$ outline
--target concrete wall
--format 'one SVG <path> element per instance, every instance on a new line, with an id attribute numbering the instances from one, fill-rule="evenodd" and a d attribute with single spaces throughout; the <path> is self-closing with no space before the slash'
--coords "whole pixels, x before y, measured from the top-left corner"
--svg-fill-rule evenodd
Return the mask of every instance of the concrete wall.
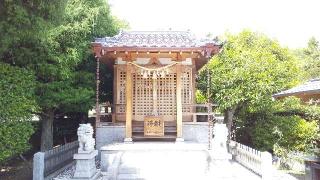
<path id="1" fill-rule="evenodd" d="M 102 146 L 116 142 L 123 142 L 123 141 L 125 137 L 125 126 L 123 125 L 102 125 L 98 127 L 97 126 L 96 137 L 96 149 L 100 150 Z M 184 122 L 183 125 L 183 137 L 185 141 L 189 141 L 203 143 L 208 143 L 208 123 L 206 122 L 195 122 L 197 123 L 189 122 Z"/>
<path id="2" fill-rule="evenodd" d="M 125 137 L 125 126 L 123 125 L 102 125 L 96 128 L 96 149 L 99 150 L 102 146 L 116 142 L 123 142 L 123 141 Z"/>
<path id="3" fill-rule="evenodd" d="M 192 122 L 184 122 L 183 125 L 183 137 L 185 141 L 190 141 L 202 143 L 208 143 L 208 128 L 209 130 L 208 123 L 206 122 L 198 122 L 194 123 Z"/>

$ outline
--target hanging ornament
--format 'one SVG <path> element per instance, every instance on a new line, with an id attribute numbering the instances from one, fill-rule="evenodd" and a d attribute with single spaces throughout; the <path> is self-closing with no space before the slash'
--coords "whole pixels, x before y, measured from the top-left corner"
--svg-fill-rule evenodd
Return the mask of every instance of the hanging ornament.
<path id="1" fill-rule="evenodd" d="M 143 78 L 148 78 L 148 74 L 147 71 L 144 71 L 143 74 Z"/>
<path id="2" fill-rule="evenodd" d="M 161 73 L 161 77 L 164 78 L 166 74 L 165 71 L 162 71 Z"/>
<path id="3" fill-rule="evenodd" d="M 157 75 L 154 71 L 153 74 L 152 78 L 154 79 L 157 79 Z"/>

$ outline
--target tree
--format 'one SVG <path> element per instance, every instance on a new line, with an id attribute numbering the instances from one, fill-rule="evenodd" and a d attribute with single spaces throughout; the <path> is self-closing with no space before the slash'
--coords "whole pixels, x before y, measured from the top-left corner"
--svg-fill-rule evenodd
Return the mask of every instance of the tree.
<path id="1" fill-rule="evenodd" d="M 61 25 L 52 30 L 50 35 L 49 42 L 50 47 L 49 56 L 46 66 L 51 62 L 54 62 L 49 69 L 45 68 L 41 77 L 45 77 L 45 81 L 41 82 L 37 92 L 40 96 L 39 103 L 43 110 L 41 118 L 43 122 L 41 148 L 43 150 L 52 148 L 52 122 L 57 111 L 64 113 L 71 112 L 81 112 L 86 114 L 93 104 L 94 100 L 94 73 L 87 69 L 82 68 L 89 58 L 90 62 L 95 62 L 90 49 L 90 44 L 94 37 L 99 36 L 103 36 L 115 34 L 119 29 L 114 18 L 111 16 L 109 8 L 105 1 L 101 0 L 90 1 L 82 0 L 69 0 L 66 6 Z M 52 74 L 47 72 L 53 71 Z"/>
<path id="2" fill-rule="evenodd" d="M 32 113 L 37 111 L 38 109 L 35 99 L 34 89 L 35 79 L 33 73 L 25 69 L 10 66 L 9 64 L 0 63 L 0 124 L 1 122 L 0 131 L 0 163 L 7 159 L 15 155 L 20 154 L 27 150 L 29 147 L 28 141 L 34 130 L 32 125 L 30 121 L 32 117 Z"/>
<path id="3" fill-rule="evenodd" d="M 299 98 L 293 97 L 288 97 L 284 99 L 272 102 L 268 108 L 263 109 L 264 112 L 261 112 L 261 110 L 253 111 L 246 114 L 250 114 L 255 113 L 252 117 L 256 119 L 256 123 L 251 127 L 253 144 L 257 148 L 263 150 L 277 150 L 277 148 L 285 149 L 286 152 L 294 151 L 307 152 L 316 147 L 319 136 L 319 128 L 317 122 L 319 119 L 319 107 L 311 105 L 303 104 Z M 317 111 L 313 111 L 315 107 Z M 312 111 L 315 113 L 310 113 Z"/>
<path id="4" fill-rule="evenodd" d="M 206 69 L 209 68 L 211 76 L 210 89 L 211 93 L 210 98 L 219 104 L 219 108 L 224 112 L 225 121 L 229 131 L 231 134 L 231 128 L 233 124 L 233 118 L 236 112 L 236 110 L 244 106 L 258 104 L 263 105 L 263 102 L 271 101 L 271 95 L 274 93 L 291 86 L 297 83 L 299 79 L 299 66 L 295 58 L 289 53 L 288 49 L 283 48 L 275 41 L 270 39 L 262 34 L 251 32 L 246 30 L 236 35 L 226 34 L 227 40 L 221 53 L 213 58 L 202 70 L 200 73 L 200 81 L 199 86 L 202 91 L 206 91 L 205 85 L 206 73 Z"/>
<path id="5" fill-rule="evenodd" d="M 94 75 L 90 69 L 85 69 L 86 63 L 91 62 L 87 59 L 92 58 L 90 48 L 90 42 L 96 37 L 115 34 L 119 29 L 119 21 L 110 15 L 110 11 L 107 3 L 103 0 L 85 1 L 86 0 L 50 1 L 46 2 L 33 0 L 31 1 L 6 1 L 0 4 L 0 32 L 3 38 L 0 39 L 0 57 L 2 61 L 13 66 L 25 68 L 34 73 L 37 82 L 35 85 L 36 99 L 40 109 L 39 113 L 42 123 L 41 150 L 47 150 L 52 148 L 53 144 L 52 125 L 57 112 L 64 113 L 72 111 L 81 112 L 87 112 L 93 103 L 94 97 Z"/>
<path id="6" fill-rule="evenodd" d="M 0 57 L 1 61 L 18 73 L 19 67 L 31 73 L 26 77 L 33 76 L 34 81 L 41 81 L 45 78 L 37 75 L 44 72 L 42 70 L 48 57 L 47 39 L 49 32 L 60 20 L 58 15 L 60 14 L 65 5 L 63 1 L 50 1 L 46 2 L 40 1 L 2 1 L 0 4 L 0 32 L 1 36 L 0 43 Z M 30 83 L 28 88 L 24 89 L 23 90 L 34 94 L 38 84 L 40 83 L 34 82 L 36 83 Z M 16 132 L 18 134 L 23 132 L 18 124 L 14 124 L 12 127 L 11 132 Z M 26 75 L 21 74 L 19 83 L 29 83 L 28 79 L 22 78 Z M 42 111 L 41 110 L 33 112 L 34 108 L 29 108 L 28 111 L 31 114 L 35 114 Z M 19 109 L 19 104 L 16 104 L 8 108 L 14 110 Z M 26 138 L 32 130 L 28 131 L 26 127 L 25 132 L 25 136 L 20 136 Z M 25 104 L 25 99 L 17 98 L 23 104 Z M 7 81 L 7 86 L 12 86 L 12 82 Z M 11 76 L 16 73 L 12 72 Z M 19 124 L 24 125 L 20 121 Z"/>
<path id="7" fill-rule="evenodd" d="M 306 79 L 320 78 L 320 46 L 319 41 L 312 37 L 308 42 L 308 44 L 306 48 L 296 50 L 295 53 L 296 51 L 297 56 L 304 65 L 304 70 L 306 75 Z"/>

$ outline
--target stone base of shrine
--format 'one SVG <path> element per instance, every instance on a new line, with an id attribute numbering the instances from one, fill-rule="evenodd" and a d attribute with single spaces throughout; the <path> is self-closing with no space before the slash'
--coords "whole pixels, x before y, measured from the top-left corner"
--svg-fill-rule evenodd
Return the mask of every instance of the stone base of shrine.
<path id="1" fill-rule="evenodd" d="M 105 145 L 111 144 L 117 142 L 123 142 L 125 138 L 125 126 L 124 124 L 114 123 L 101 123 L 96 129 L 96 149 L 100 150 L 101 147 Z"/>
<path id="2" fill-rule="evenodd" d="M 183 137 L 184 141 L 188 141 L 200 143 L 208 143 L 208 129 L 209 131 L 208 123 L 206 122 L 184 122 L 183 125 Z"/>
<path id="3" fill-rule="evenodd" d="M 118 142 L 124 142 L 125 138 L 125 126 L 124 124 L 110 123 L 101 123 L 96 129 L 96 149 L 100 150 L 100 148 L 106 145 Z M 208 143 L 208 123 L 206 122 L 183 122 L 182 133 L 183 137 L 181 139 L 188 142 L 203 143 Z"/>

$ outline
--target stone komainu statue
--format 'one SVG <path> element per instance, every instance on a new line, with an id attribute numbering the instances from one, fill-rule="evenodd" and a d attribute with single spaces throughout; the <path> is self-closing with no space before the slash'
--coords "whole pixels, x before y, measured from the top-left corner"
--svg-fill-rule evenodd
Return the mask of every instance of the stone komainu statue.
<path id="1" fill-rule="evenodd" d="M 227 146 L 226 144 L 228 136 L 228 130 L 225 124 L 221 124 L 217 123 L 214 126 L 214 132 L 213 147 L 216 151 L 225 151 L 227 150 Z"/>
<path id="2" fill-rule="evenodd" d="M 93 130 L 92 126 L 88 123 L 89 124 L 80 124 L 79 129 L 78 127 L 77 133 L 78 137 L 79 145 L 78 153 L 85 152 L 92 152 L 90 151 L 94 150 L 95 143 L 95 139 L 91 136 L 93 136 Z"/>

